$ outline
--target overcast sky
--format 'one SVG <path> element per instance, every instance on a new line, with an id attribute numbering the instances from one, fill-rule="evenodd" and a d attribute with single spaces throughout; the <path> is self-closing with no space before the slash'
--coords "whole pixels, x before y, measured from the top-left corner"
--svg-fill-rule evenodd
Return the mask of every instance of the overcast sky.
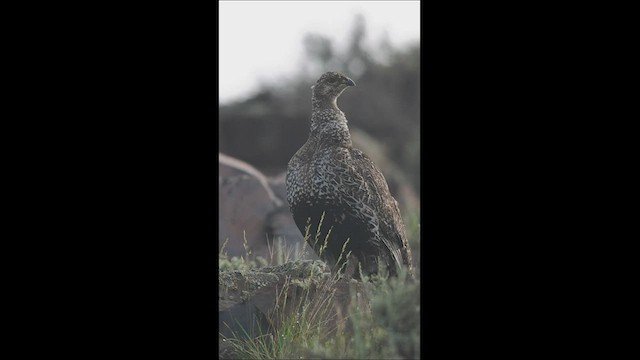
<path id="1" fill-rule="evenodd" d="M 376 44 L 385 29 L 392 44 L 397 48 L 420 39 L 419 1 L 234 1 L 219 1 L 219 102 L 224 103 L 247 96 L 256 89 L 261 80 L 266 81 L 280 77 L 297 68 L 304 53 L 302 38 L 309 32 L 319 33 L 330 38 L 339 49 L 346 43 L 345 35 L 349 34 L 355 14 L 361 14 L 365 17 L 368 42 Z"/>

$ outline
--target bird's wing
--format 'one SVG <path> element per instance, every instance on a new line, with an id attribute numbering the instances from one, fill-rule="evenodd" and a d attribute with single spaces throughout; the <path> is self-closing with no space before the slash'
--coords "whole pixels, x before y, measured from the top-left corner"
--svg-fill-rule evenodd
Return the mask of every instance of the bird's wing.
<path id="1" fill-rule="evenodd" d="M 372 160 L 361 151 L 357 149 L 352 149 L 351 154 L 356 171 L 363 182 L 366 189 L 366 204 L 376 212 L 379 223 L 381 240 L 390 251 L 398 267 L 407 266 L 412 270 L 411 259 L 411 255 L 406 235 L 404 223 L 401 217 L 397 201 L 392 196 L 389 190 L 387 182 L 382 173 Z"/>

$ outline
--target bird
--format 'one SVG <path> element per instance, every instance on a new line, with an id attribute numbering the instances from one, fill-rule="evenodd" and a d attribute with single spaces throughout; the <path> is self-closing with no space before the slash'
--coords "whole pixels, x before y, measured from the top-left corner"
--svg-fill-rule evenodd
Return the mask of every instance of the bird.
<path id="1" fill-rule="evenodd" d="M 288 162 L 286 174 L 286 190 L 289 207 L 297 227 L 316 254 L 336 273 L 358 279 L 363 275 L 379 274 L 381 269 L 386 269 L 389 276 L 398 276 L 401 268 L 405 268 L 410 278 L 414 278 L 411 252 L 397 201 L 392 196 L 385 178 L 381 171 L 369 157 L 353 146 L 346 116 L 337 106 L 337 99 L 346 89 L 355 85 L 354 81 L 342 73 L 330 71 L 323 74 L 312 87 L 312 110 L 309 137 Z"/>

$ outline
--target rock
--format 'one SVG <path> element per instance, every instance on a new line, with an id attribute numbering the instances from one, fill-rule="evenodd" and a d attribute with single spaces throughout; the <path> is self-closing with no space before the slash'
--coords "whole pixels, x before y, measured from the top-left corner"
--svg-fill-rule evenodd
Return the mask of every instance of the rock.
<path id="1" fill-rule="evenodd" d="M 354 280 L 349 282 L 332 280 L 325 264 L 318 260 L 299 260 L 279 266 L 268 267 L 247 271 L 225 271 L 219 273 L 219 339 L 221 354 L 226 354 L 230 351 L 223 338 L 230 337 L 252 338 L 262 335 L 271 334 L 280 327 L 282 320 L 299 312 L 301 304 L 320 304 L 329 294 L 333 293 L 333 306 L 326 309 L 329 322 L 325 326 L 329 329 L 337 328 L 335 325 L 346 316 L 352 299 L 356 298 L 358 309 L 365 311 L 370 311 L 368 299 L 363 284 Z M 286 295 L 287 301 L 282 301 Z M 352 331 L 348 326 L 346 331 Z M 357 294 L 354 298 L 351 294 Z"/>
<path id="2" fill-rule="evenodd" d="M 271 320 L 271 315 L 276 304 L 277 290 L 283 288 L 286 283 L 290 284 L 290 279 L 322 279 L 326 277 L 326 265 L 320 261 L 295 261 L 278 266 L 261 268 L 257 270 L 243 271 L 219 271 L 219 340 L 221 355 L 229 350 L 224 340 L 225 337 L 253 338 L 261 334 L 266 334 L 274 325 Z M 293 292 L 297 286 L 291 286 Z"/>
<path id="3" fill-rule="evenodd" d="M 245 255 L 244 240 L 254 254 L 266 256 L 267 252 L 267 238 L 269 225 L 267 221 L 270 213 L 284 206 L 284 202 L 273 193 L 264 175 L 248 164 L 219 153 L 219 247 L 227 240 L 225 248 L 229 256 L 240 256 Z"/>
<path id="4" fill-rule="evenodd" d="M 299 254 L 305 253 L 304 259 L 317 259 L 317 257 L 304 241 L 303 237 L 295 224 L 286 201 L 286 190 L 283 176 L 268 179 L 259 171 L 245 162 L 219 153 L 219 248 L 226 242 L 225 250 L 230 257 L 246 255 L 245 244 L 250 248 L 253 256 L 269 257 L 269 247 L 275 243 L 280 242 Z M 307 248 L 303 253 L 302 248 Z"/>
<path id="5" fill-rule="evenodd" d="M 286 170 L 277 175 L 272 177 L 268 177 L 267 179 L 270 187 L 273 191 L 275 195 L 281 199 L 285 199 L 285 202 L 287 197 L 286 190 Z"/>

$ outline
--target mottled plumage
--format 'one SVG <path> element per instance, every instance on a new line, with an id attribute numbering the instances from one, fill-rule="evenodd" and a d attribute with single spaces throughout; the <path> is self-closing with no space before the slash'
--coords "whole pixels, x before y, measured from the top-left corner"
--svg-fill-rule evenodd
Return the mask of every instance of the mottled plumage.
<path id="1" fill-rule="evenodd" d="M 335 270 L 340 268 L 350 250 L 352 259 L 358 259 L 364 274 L 377 273 L 379 263 L 387 267 L 390 274 L 395 275 L 400 267 L 406 267 L 412 275 L 411 254 L 397 203 L 390 193 L 386 180 L 376 165 L 360 150 L 353 148 L 346 117 L 337 107 L 337 97 L 349 86 L 355 86 L 354 82 L 344 75 L 334 72 L 329 72 L 322 75 L 313 88 L 311 126 L 308 140 L 296 153 L 289 162 L 286 176 L 287 198 L 295 221 L 302 234 L 311 234 L 307 240 L 316 253 Z"/>

